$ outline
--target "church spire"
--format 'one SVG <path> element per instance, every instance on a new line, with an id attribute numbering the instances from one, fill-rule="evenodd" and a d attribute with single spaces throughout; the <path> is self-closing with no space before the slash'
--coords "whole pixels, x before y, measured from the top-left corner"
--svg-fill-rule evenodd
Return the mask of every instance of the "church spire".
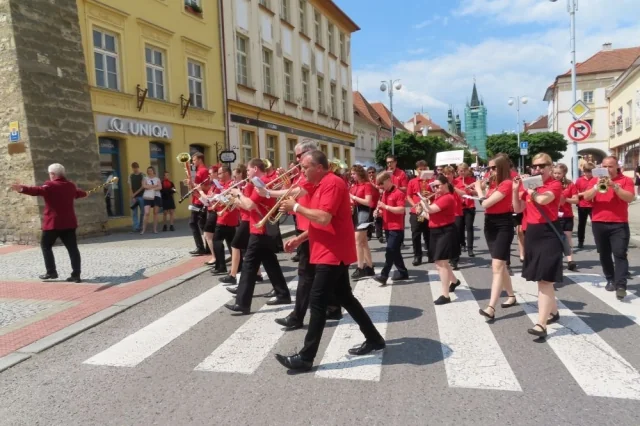
<path id="1" fill-rule="evenodd" d="M 472 95 L 470 107 L 476 107 L 480 106 L 480 103 L 476 86 L 475 80 L 474 78 L 474 82 Z"/>

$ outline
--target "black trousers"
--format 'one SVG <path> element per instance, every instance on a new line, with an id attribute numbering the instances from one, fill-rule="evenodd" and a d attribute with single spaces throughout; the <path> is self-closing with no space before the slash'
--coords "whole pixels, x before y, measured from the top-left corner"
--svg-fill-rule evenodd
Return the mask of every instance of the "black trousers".
<path id="1" fill-rule="evenodd" d="M 592 207 L 578 207 L 578 229 L 577 233 L 578 237 L 578 243 L 580 244 L 584 243 L 585 236 L 585 232 L 587 221 L 587 219 L 591 217 L 592 211 Z"/>
<path id="2" fill-rule="evenodd" d="M 316 272 L 311 291 L 310 300 L 310 320 L 307 333 L 304 342 L 304 346 L 299 353 L 304 360 L 313 361 L 317 353 L 326 323 L 326 313 L 329 299 L 331 294 L 335 294 L 337 303 L 346 310 L 359 326 L 367 341 L 374 342 L 381 342 L 383 338 L 375 327 L 371 319 L 360 303 L 353 295 L 349 280 L 348 265 L 341 264 L 339 265 L 316 265 Z"/>
<path id="3" fill-rule="evenodd" d="M 630 238 L 629 223 L 592 222 L 592 227 L 597 248 L 605 277 L 608 281 L 612 281 L 616 288 L 621 288 L 626 289 L 627 285 L 628 263 L 627 255 Z"/>
<path id="4" fill-rule="evenodd" d="M 306 241 L 300 245 L 298 254 L 300 258 L 298 265 L 298 284 L 296 294 L 295 306 L 291 316 L 302 323 L 310 302 L 310 294 L 316 272 L 316 266 L 310 263 L 310 251 L 309 242 Z"/>
<path id="5" fill-rule="evenodd" d="M 257 274 L 261 263 L 262 263 L 271 282 L 278 298 L 290 298 L 290 293 L 276 255 L 276 245 L 273 237 L 266 235 L 259 235 L 251 234 L 249 240 L 248 246 L 244 256 L 241 275 L 236 298 L 236 304 L 245 307 L 250 307 L 255 287 Z"/>
<path id="6" fill-rule="evenodd" d="M 378 216 L 375 220 L 375 235 L 377 239 L 380 239 L 383 235 L 383 221 L 382 217 Z"/>
<path id="7" fill-rule="evenodd" d="M 232 226 L 220 225 L 216 225 L 213 244 L 214 246 L 214 252 L 216 259 L 217 269 L 221 271 L 226 271 L 225 253 L 224 246 L 225 241 L 228 249 L 231 254 L 231 243 L 235 235 L 236 228 Z"/>
<path id="8" fill-rule="evenodd" d="M 412 240 L 414 257 L 422 258 L 423 252 L 421 238 L 421 236 L 424 241 L 424 243 L 427 248 L 427 256 L 429 251 L 429 240 L 430 236 L 428 224 L 429 224 L 429 221 L 425 219 L 423 222 L 419 222 L 416 214 L 412 213 L 410 215 L 411 238 Z"/>
<path id="9" fill-rule="evenodd" d="M 55 259 L 52 248 L 59 237 L 60 238 L 68 252 L 70 258 L 72 269 L 72 277 L 80 277 L 81 271 L 81 256 L 78 248 L 75 228 L 71 229 L 57 230 L 48 230 L 42 231 L 41 242 L 41 247 L 44 259 L 47 274 L 57 274 Z"/>
<path id="10" fill-rule="evenodd" d="M 454 223 L 458 237 L 464 233 L 464 216 L 457 216 L 455 217 L 455 221 Z M 457 251 L 458 255 L 456 258 L 450 260 L 456 261 L 456 262 L 460 260 L 460 254 L 459 256 L 460 251 L 459 250 Z M 463 241 L 459 241 L 458 244 L 461 245 Z"/>
<path id="11" fill-rule="evenodd" d="M 206 210 L 201 212 L 191 212 L 189 224 L 190 229 L 191 229 L 196 247 L 199 250 L 205 250 L 205 246 L 203 242 L 202 233 L 203 235 L 207 215 Z"/>
<path id="12" fill-rule="evenodd" d="M 458 229 L 459 233 L 458 235 L 460 244 L 465 247 L 465 240 L 466 242 L 466 246 L 468 250 L 473 250 L 474 232 L 474 223 L 476 212 L 476 208 L 467 208 L 463 209 L 462 224 Z M 466 232 L 466 241 L 465 238 L 465 230 Z"/>
<path id="13" fill-rule="evenodd" d="M 405 266 L 401 251 L 401 247 L 404 240 L 404 230 L 386 230 L 385 235 L 386 239 L 385 262 L 381 272 L 381 277 L 388 277 L 392 266 L 395 265 L 398 272 L 403 275 L 409 274 Z"/>

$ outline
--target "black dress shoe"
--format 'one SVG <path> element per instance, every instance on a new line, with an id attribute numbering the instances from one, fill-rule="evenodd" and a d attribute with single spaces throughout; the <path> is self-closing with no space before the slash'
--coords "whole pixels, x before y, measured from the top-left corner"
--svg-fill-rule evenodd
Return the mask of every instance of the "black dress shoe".
<path id="1" fill-rule="evenodd" d="M 291 304 L 292 302 L 290 297 L 288 298 L 277 298 L 270 300 L 266 302 L 266 305 L 272 306 L 279 305 L 284 305 Z"/>
<path id="2" fill-rule="evenodd" d="M 551 315 L 547 321 L 547 325 L 550 324 L 556 323 L 560 318 L 559 312 L 554 313 L 556 314 L 551 314 Z"/>
<path id="3" fill-rule="evenodd" d="M 78 276 L 71 276 L 66 279 L 67 282 L 80 283 L 82 282 L 81 278 Z"/>
<path id="4" fill-rule="evenodd" d="M 39 279 L 44 280 L 56 279 L 58 278 L 58 274 L 54 273 L 47 273 L 39 276 Z"/>
<path id="5" fill-rule="evenodd" d="M 415 257 L 412 263 L 413 266 L 418 266 L 422 264 L 422 259 L 419 257 Z"/>
<path id="6" fill-rule="evenodd" d="M 332 310 L 328 309 L 326 313 L 326 319 L 329 320 L 341 320 L 343 317 L 342 310 L 341 308 L 337 308 Z"/>
<path id="7" fill-rule="evenodd" d="M 396 272 L 391 279 L 394 281 L 408 280 L 409 278 L 408 272 L 407 274 L 403 274 Z"/>
<path id="8" fill-rule="evenodd" d="M 615 291 L 615 287 L 612 282 L 608 280 L 606 286 L 605 285 L 605 290 L 611 292 Z"/>
<path id="9" fill-rule="evenodd" d="M 471 249 L 469 250 L 468 251 L 468 256 L 472 258 L 475 257 L 475 254 L 473 250 Z"/>
<path id="10" fill-rule="evenodd" d="M 450 303 L 451 301 L 450 297 L 446 297 L 441 295 L 434 303 L 436 305 L 442 305 Z"/>
<path id="11" fill-rule="evenodd" d="M 232 294 L 236 295 L 238 291 L 238 287 L 236 286 L 232 286 L 234 287 L 228 286 L 230 287 L 226 287 L 226 290 Z"/>
<path id="12" fill-rule="evenodd" d="M 278 362 L 282 365 L 290 370 L 307 371 L 311 370 L 314 362 L 304 360 L 299 354 L 288 356 L 277 354 L 276 353 L 275 357 Z"/>
<path id="13" fill-rule="evenodd" d="M 194 256 L 202 256 L 206 253 L 204 249 L 196 249 L 191 251 L 188 253 Z"/>
<path id="14" fill-rule="evenodd" d="M 280 325 L 286 328 L 287 331 L 290 331 L 299 329 L 303 327 L 303 323 L 291 315 L 289 315 L 283 318 L 279 318 L 275 319 L 275 322 Z"/>
<path id="15" fill-rule="evenodd" d="M 455 290 L 461 283 L 459 279 L 454 283 L 450 283 L 449 290 L 449 292 L 455 292 Z"/>
<path id="16" fill-rule="evenodd" d="M 219 279 L 219 282 L 223 283 L 223 285 L 236 285 L 237 283 L 236 277 L 235 277 L 228 275 Z"/>
<path id="17" fill-rule="evenodd" d="M 275 290 L 272 289 L 270 292 L 264 295 L 265 298 L 272 298 L 276 296 L 276 294 Z"/>
<path id="18" fill-rule="evenodd" d="M 386 286 L 388 278 L 380 275 L 374 277 L 373 280 L 381 284 L 381 286 Z"/>
<path id="19" fill-rule="evenodd" d="M 228 309 L 235 312 L 240 312 L 245 315 L 250 313 L 250 308 L 248 307 L 243 307 L 237 304 L 225 304 L 224 306 Z"/>
<path id="20" fill-rule="evenodd" d="M 225 275 L 227 274 L 227 270 L 222 268 L 217 268 L 215 269 L 214 269 L 210 272 L 214 275 Z"/>
<path id="21" fill-rule="evenodd" d="M 576 262 L 572 261 L 569 261 L 568 264 L 568 270 L 572 271 L 576 271 L 577 270 L 577 266 Z"/>
<path id="22" fill-rule="evenodd" d="M 349 355 L 360 356 L 365 355 L 377 350 L 381 350 L 385 348 L 386 344 L 384 340 L 380 342 L 372 342 L 366 341 L 359 346 L 354 347 L 348 350 Z"/>
<path id="23" fill-rule="evenodd" d="M 582 249 L 584 248 L 584 244 L 583 242 L 579 242 L 578 245 L 577 249 L 578 247 L 578 249 Z"/>

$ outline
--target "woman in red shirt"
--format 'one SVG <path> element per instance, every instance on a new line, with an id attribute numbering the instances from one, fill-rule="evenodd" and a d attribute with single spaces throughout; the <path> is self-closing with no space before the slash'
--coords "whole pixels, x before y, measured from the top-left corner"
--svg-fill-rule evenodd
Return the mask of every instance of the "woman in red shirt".
<path id="1" fill-rule="evenodd" d="M 359 230 L 359 226 L 368 224 L 371 211 L 372 192 L 372 188 L 365 170 L 361 165 L 354 165 L 351 169 L 351 176 L 353 183 L 349 190 L 351 203 L 353 224 L 354 224 L 357 255 L 357 267 L 355 271 L 350 277 L 354 280 L 358 280 L 375 276 L 370 248 L 369 249 L 367 233 L 368 226 Z"/>
<path id="2" fill-rule="evenodd" d="M 459 239 L 463 232 L 464 227 L 463 216 L 463 200 L 460 194 L 465 194 L 465 192 L 460 189 L 456 188 L 456 184 L 455 169 L 450 166 L 443 167 L 443 174 L 452 185 L 453 189 L 451 193 L 455 201 L 455 207 L 454 211 L 455 215 L 455 220 L 454 222 L 457 234 L 456 239 L 461 246 L 462 243 Z M 457 255 L 449 260 L 454 271 L 457 270 L 460 257 L 460 250 L 457 250 Z"/>
<path id="3" fill-rule="evenodd" d="M 553 170 L 554 178 L 561 183 L 563 190 L 562 194 L 560 198 L 559 213 L 558 211 L 560 225 L 566 237 L 569 247 L 572 247 L 572 233 L 574 225 L 574 215 L 572 205 L 579 203 L 577 186 L 565 177 L 569 169 L 564 163 L 558 163 Z M 572 257 L 572 253 L 567 257 L 569 271 L 576 271 L 577 266 Z"/>
<path id="4" fill-rule="evenodd" d="M 476 181 L 476 190 L 481 197 L 481 204 L 485 211 L 484 233 L 492 259 L 492 271 L 493 275 L 490 302 L 486 309 L 480 309 L 479 313 L 489 319 L 495 319 L 495 308 L 503 289 L 507 292 L 507 301 L 501 304 L 501 308 L 508 308 L 517 305 L 507 264 L 510 257 L 510 247 L 515 233 L 513 225 L 512 212 L 512 188 L 513 184 L 511 179 L 509 158 L 499 156 L 489 161 L 489 166 L 493 180 L 497 184 L 489 188 L 483 197 L 482 182 Z"/>
<path id="5" fill-rule="evenodd" d="M 538 306 L 539 310 L 538 323 L 532 328 L 528 329 L 528 333 L 540 337 L 547 337 L 546 325 L 559 320 L 559 314 L 554 292 L 554 283 L 563 281 L 563 245 L 551 226 L 555 227 L 557 231 L 562 232 L 558 220 L 558 212 L 562 190 L 561 183 L 552 177 L 552 159 L 548 154 L 540 153 L 533 157 L 531 169 L 533 176 L 538 175 L 542 177 L 543 185 L 535 189 L 527 189 L 519 196 L 519 182 L 515 180 L 512 186 L 513 194 L 513 206 L 516 213 L 525 211 L 524 219 L 526 222 L 524 263 L 522 269 L 522 277 L 529 281 L 536 281 L 538 285 Z M 545 216 L 551 221 L 551 225 L 546 221 Z"/>
<path id="6" fill-rule="evenodd" d="M 457 230 L 454 223 L 457 204 L 454 193 L 454 188 L 445 175 L 439 175 L 431 185 L 436 195 L 432 203 L 426 206 L 426 211 L 429 216 L 430 239 L 429 247 L 433 252 L 433 258 L 441 280 L 442 294 L 434 303 L 438 306 L 452 302 L 449 296 L 461 282 L 454 275 L 450 261 L 460 255 L 460 247 Z"/>
<path id="7" fill-rule="evenodd" d="M 462 198 L 462 204 L 463 214 L 459 231 L 459 240 L 462 248 L 467 250 L 469 257 L 476 257 L 473 251 L 474 231 L 474 224 L 476 211 L 475 202 L 472 198 Z M 462 163 L 458 167 L 459 176 L 456 180 L 455 186 L 459 195 L 463 197 L 465 195 L 478 195 L 471 186 L 476 180 L 470 168 L 466 163 Z M 466 234 L 466 245 L 465 242 L 465 232 Z"/>

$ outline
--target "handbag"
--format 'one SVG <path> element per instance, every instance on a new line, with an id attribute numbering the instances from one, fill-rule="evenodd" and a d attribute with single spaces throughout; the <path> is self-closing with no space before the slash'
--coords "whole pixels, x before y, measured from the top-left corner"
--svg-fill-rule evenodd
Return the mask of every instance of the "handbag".
<path id="1" fill-rule="evenodd" d="M 565 256 L 571 255 L 571 248 L 568 243 L 566 236 L 558 231 L 557 229 L 546 214 L 540 207 L 537 203 L 533 202 L 533 203 L 541 214 L 547 223 L 551 228 L 561 242 L 563 247 L 563 252 Z"/>

